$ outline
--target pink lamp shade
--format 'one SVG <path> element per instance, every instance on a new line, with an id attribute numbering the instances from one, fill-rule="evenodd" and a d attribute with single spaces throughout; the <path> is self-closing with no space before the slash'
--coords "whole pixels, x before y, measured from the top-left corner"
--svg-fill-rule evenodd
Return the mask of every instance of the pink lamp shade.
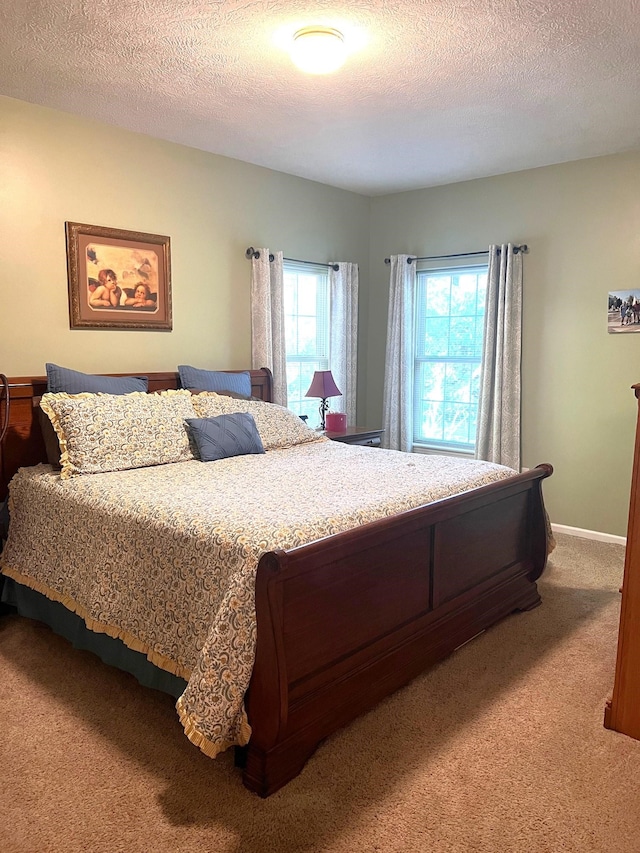
<path id="1" fill-rule="evenodd" d="M 329 369 L 324 371 L 315 371 L 311 384 L 305 396 L 310 397 L 317 397 L 321 398 L 319 409 L 320 421 L 320 430 L 325 431 L 325 418 L 329 405 L 326 398 L 342 395 L 337 386 Z"/>
<path id="2" fill-rule="evenodd" d="M 335 396 L 341 396 L 341 392 L 337 386 L 330 370 L 323 371 L 315 371 L 311 384 L 305 396 L 310 397 L 327 398 Z"/>

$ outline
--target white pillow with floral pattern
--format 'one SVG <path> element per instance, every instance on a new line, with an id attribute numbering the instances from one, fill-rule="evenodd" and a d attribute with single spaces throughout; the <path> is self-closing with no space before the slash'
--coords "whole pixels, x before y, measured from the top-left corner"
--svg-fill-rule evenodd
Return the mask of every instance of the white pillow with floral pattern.
<path id="1" fill-rule="evenodd" d="M 285 448 L 312 441 L 324 440 L 325 436 L 310 428 L 293 412 L 285 407 L 261 401 L 240 400 L 210 392 L 203 392 L 192 396 L 193 405 L 200 418 L 240 412 L 250 413 L 254 418 L 265 451 Z"/>
<path id="2" fill-rule="evenodd" d="M 194 456 L 191 448 L 186 420 L 195 416 L 191 392 L 184 390 L 170 391 L 155 393 L 136 392 L 122 395 L 84 393 L 73 395 L 62 393 L 47 393 L 42 396 L 40 406 L 49 417 L 56 432 L 60 445 L 61 478 L 66 479 L 75 475 L 116 471 L 191 460 Z"/>

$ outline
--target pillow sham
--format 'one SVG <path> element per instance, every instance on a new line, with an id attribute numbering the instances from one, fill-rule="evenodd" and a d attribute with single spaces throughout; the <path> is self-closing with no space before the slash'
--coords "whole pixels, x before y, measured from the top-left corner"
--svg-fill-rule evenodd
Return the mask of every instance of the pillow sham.
<path id="1" fill-rule="evenodd" d="M 252 414 L 237 412 L 206 418 L 188 418 L 187 422 L 195 442 L 200 459 L 205 462 L 215 461 L 235 456 L 253 454 L 261 454 L 265 452 Z"/>
<path id="2" fill-rule="evenodd" d="M 190 460 L 194 458 L 185 421 L 197 415 L 192 406 L 190 391 L 169 391 L 152 394 L 137 392 L 121 395 L 95 394 L 44 394 L 40 406 L 50 418 L 58 437 L 61 450 L 61 479 L 67 479 L 76 475 L 129 469 Z"/>
<path id="3" fill-rule="evenodd" d="M 47 390 L 51 393 L 67 393 L 71 394 L 86 393 L 99 393 L 122 394 L 138 391 L 147 391 L 148 383 L 147 377 L 113 377 L 88 374 L 62 367 L 52 363 L 46 363 L 47 383 Z M 54 468 L 60 468 L 60 448 L 58 438 L 49 417 L 39 407 L 39 421 L 48 461 Z"/>
<path id="4" fill-rule="evenodd" d="M 252 396 L 254 395 L 248 396 L 247 395 L 225 389 L 214 392 L 208 392 L 203 389 L 190 388 L 190 392 L 195 395 L 203 393 L 216 393 L 236 399 L 262 401 L 260 397 Z"/>
<path id="5" fill-rule="evenodd" d="M 148 377 L 131 376 L 115 377 L 88 374 L 46 362 L 47 386 L 47 391 L 51 393 L 66 393 L 70 394 L 91 393 L 102 393 L 118 395 L 136 392 L 146 392 L 148 388 Z"/>
<path id="6" fill-rule="evenodd" d="M 240 394 L 247 398 L 251 397 L 251 380 L 249 371 L 237 373 L 199 369 L 186 365 L 179 365 L 178 370 L 180 382 L 182 388 L 224 393 L 228 391 Z"/>
<path id="7" fill-rule="evenodd" d="M 261 401 L 239 400 L 213 393 L 204 393 L 192 397 L 193 407 L 200 418 L 212 417 L 237 412 L 244 412 L 253 415 L 265 451 L 285 448 L 312 441 L 325 440 L 324 436 L 309 427 L 292 411 L 284 407 Z"/>

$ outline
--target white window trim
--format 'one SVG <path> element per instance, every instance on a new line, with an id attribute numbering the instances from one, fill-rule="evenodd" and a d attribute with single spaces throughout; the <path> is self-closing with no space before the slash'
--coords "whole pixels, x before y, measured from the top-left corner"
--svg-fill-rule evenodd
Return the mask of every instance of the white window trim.
<path id="1" fill-rule="evenodd" d="M 288 369 L 289 363 L 301 364 L 305 363 L 318 364 L 317 369 L 329 369 L 331 348 L 331 297 L 328 270 L 325 265 L 296 261 L 284 261 L 283 262 L 283 275 L 290 273 L 299 273 L 314 274 L 325 278 L 327 290 L 326 297 L 327 315 L 326 319 L 327 323 L 326 355 L 302 355 L 294 356 L 286 351 L 286 331 L 285 335 L 285 364 Z M 317 401 L 309 398 L 310 402 L 317 408 Z"/>
<path id="2" fill-rule="evenodd" d="M 417 444 L 413 443 L 411 452 L 426 455 L 436 455 L 451 456 L 463 458 L 473 459 L 475 455 L 473 451 L 463 451 L 458 448 L 438 448 L 438 449 L 421 444 Z"/>
<path id="3" fill-rule="evenodd" d="M 418 261 L 416 265 L 416 295 L 418 288 L 418 273 L 424 273 L 450 270 L 486 268 L 488 272 L 488 260 L 485 262 L 476 257 L 472 259 L 470 257 L 466 262 L 460 258 L 437 260 L 426 260 Z M 476 444 L 471 448 L 464 448 L 457 445 L 449 445 L 443 444 L 435 446 L 412 440 L 411 452 L 427 455 L 436 455 L 451 456 L 463 458 L 474 458 Z M 415 352 L 415 336 L 417 329 L 417 314 L 418 306 L 416 298 L 414 310 L 416 314 L 413 324 L 413 332 L 414 336 L 413 351 L 414 355 L 412 365 L 412 393 L 415 393 L 415 363 L 416 359 Z"/>

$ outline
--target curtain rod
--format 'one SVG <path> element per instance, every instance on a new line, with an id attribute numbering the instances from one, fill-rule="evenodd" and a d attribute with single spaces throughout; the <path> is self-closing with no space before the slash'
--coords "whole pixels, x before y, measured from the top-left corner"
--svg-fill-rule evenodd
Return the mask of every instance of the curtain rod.
<path id="1" fill-rule="evenodd" d="M 287 258 L 283 258 L 283 260 L 296 263 L 309 264 L 316 266 L 321 266 L 330 268 L 335 271 L 339 271 L 339 265 L 336 263 L 324 263 Z M 247 259 L 258 259 L 260 256 L 260 252 L 256 250 L 252 247 L 248 247 L 246 250 L 245 255 Z M 270 253 L 269 258 L 270 263 L 274 260 L 274 255 Z"/>
<path id="2" fill-rule="evenodd" d="M 407 263 L 410 264 L 414 261 L 439 260 L 458 258 L 476 256 L 488 254 L 490 250 L 483 250 L 481 251 L 434 256 L 422 257 L 411 257 L 407 258 Z M 514 246 L 513 250 L 515 254 L 528 252 L 528 246 L 524 244 Z M 388 257 L 384 259 L 385 264 L 390 264 L 392 260 Z"/>

